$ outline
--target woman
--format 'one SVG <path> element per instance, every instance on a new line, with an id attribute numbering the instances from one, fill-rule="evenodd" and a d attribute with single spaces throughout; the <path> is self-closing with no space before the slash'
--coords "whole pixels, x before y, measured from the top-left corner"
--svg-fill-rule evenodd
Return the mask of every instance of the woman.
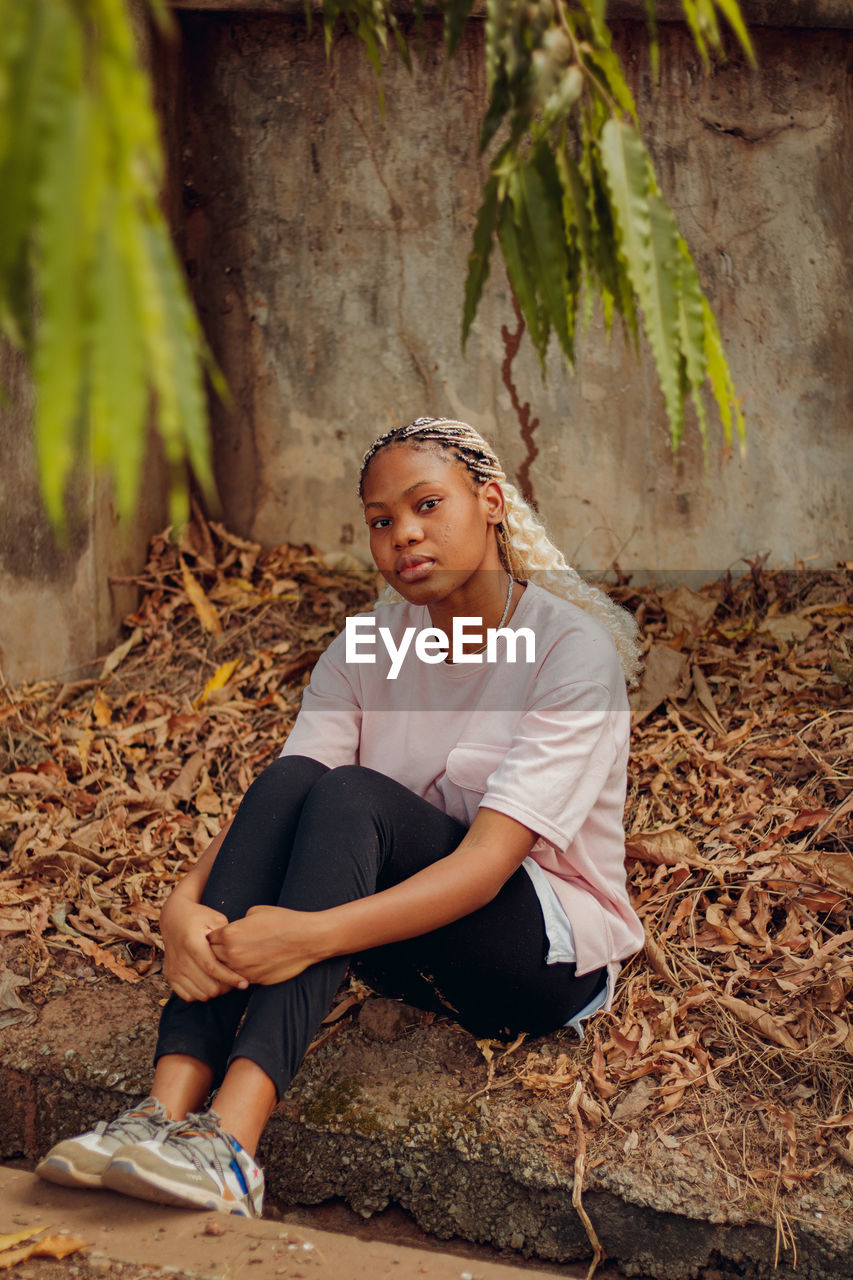
<path id="1" fill-rule="evenodd" d="M 103 1186 L 157 1201 L 259 1214 L 264 1178 L 253 1156 L 265 1122 L 298 1068 L 353 956 L 376 988 L 451 1015 L 480 1037 L 547 1033 L 609 1004 L 619 961 L 642 946 L 642 929 L 626 895 L 623 825 L 629 726 L 625 681 L 637 673 L 634 620 L 569 568 L 506 477 L 492 449 L 470 426 L 452 420 L 423 418 L 379 437 L 364 457 L 359 487 L 374 560 L 389 585 L 388 601 L 338 636 L 317 664 L 284 752 L 249 789 L 235 817 L 170 896 L 161 916 L 166 976 L 173 991 L 161 1019 L 151 1097 L 116 1120 L 55 1146 L 36 1169 L 46 1179 L 72 1185 Z M 216 1110 L 198 1111 L 217 1085 Z"/>

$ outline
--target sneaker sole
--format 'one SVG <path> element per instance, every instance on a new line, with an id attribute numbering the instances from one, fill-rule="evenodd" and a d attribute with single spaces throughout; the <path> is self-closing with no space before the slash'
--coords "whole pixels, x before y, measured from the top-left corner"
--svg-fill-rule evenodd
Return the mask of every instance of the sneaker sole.
<path id="1" fill-rule="evenodd" d="M 191 1188 L 148 1171 L 143 1174 L 130 1159 L 119 1159 L 112 1162 L 100 1180 L 100 1186 L 134 1197 L 167 1205 L 208 1210 L 220 1210 L 235 1216 L 252 1217 L 251 1212 L 241 1203 L 218 1196 L 212 1192 Z"/>
<path id="2" fill-rule="evenodd" d="M 95 1189 L 101 1188 L 103 1184 L 102 1173 L 86 1171 L 75 1166 L 68 1158 L 53 1156 L 45 1159 L 36 1166 L 35 1173 L 42 1179 L 61 1186 Z"/>

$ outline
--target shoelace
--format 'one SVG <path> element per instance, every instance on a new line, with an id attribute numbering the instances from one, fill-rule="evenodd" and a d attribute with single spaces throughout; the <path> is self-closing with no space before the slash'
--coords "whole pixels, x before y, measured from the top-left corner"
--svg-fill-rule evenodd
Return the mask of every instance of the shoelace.
<path id="1" fill-rule="evenodd" d="M 147 1106 L 145 1102 L 131 1111 L 123 1114 L 111 1121 L 99 1121 L 95 1127 L 95 1133 L 102 1134 L 109 1128 L 118 1137 L 136 1137 L 142 1132 L 148 1133 L 148 1122 L 159 1119 L 165 1129 L 169 1123 L 165 1110 L 161 1105 L 155 1102 L 153 1106 Z"/>
<path id="2" fill-rule="evenodd" d="M 170 1147 L 176 1148 L 195 1168 L 202 1172 L 212 1166 L 224 1184 L 227 1169 L 235 1155 L 233 1144 L 221 1127 L 220 1117 L 212 1110 L 205 1113 L 188 1113 L 184 1120 L 172 1124 L 160 1141 L 168 1141 Z M 199 1138 L 210 1146 L 206 1151 L 200 1147 Z M 220 1146 L 226 1147 L 227 1159 L 223 1161 Z"/>

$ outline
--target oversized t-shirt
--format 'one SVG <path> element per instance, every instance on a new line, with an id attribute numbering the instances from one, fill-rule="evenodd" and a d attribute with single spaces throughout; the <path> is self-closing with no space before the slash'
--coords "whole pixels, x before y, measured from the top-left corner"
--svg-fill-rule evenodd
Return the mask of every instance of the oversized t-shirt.
<path id="1" fill-rule="evenodd" d="M 429 663 L 418 657 L 412 642 L 393 680 L 391 654 L 379 631 L 387 627 L 394 651 L 399 649 L 407 627 L 419 631 L 433 626 L 426 607 L 405 603 L 379 606 L 359 622 L 360 643 L 354 652 L 375 661 L 348 661 L 346 633 L 339 634 L 316 664 L 298 716 L 281 754 L 309 756 L 330 767 L 358 763 L 391 777 L 468 826 L 481 806 L 503 813 L 531 829 L 538 836 L 530 855 L 543 869 L 567 915 L 574 938 L 578 975 L 620 961 L 643 946 L 643 929 L 628 899 L 625 872 L 623 814 L 626 791 L 630 714 L 622 669 L 609 632 L 584 610 L 529 582 L 507 628 L 519 633 L 514 662 L 502 637 L 497 639 L 495 661 Z"/>

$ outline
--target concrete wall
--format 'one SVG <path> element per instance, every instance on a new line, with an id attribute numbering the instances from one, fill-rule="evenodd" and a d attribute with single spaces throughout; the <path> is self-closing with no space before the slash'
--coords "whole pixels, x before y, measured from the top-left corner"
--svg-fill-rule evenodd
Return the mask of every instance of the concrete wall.
<path id="1" fill-rule="evenodd" d="M 388 59 L 382 118 L 371 71 L 355 38 L 341 35 L 327 64 L 321 33 L 267 0 L 268 13 L 183 13 L 182 177 L 186 212 L 186 257 L 209 336 L 234 391 L 234 405 L 214 412 L 217 467 L 228 519 L 238 530 L 268 543 L 285 538 L 365 551 L 353 485 L 361 452 L 378 430 L 428 411 L 467 418 L 495 440 L 511 472 L 523 472 L 554 535 L 581 566 L 717 572 L 761 550 L 777 565 L 799 557 L 816 566 L 851 556 L 851 294 L 850 217 L 853 163 L 850 30 L 753 30 L 760 69 L 753 75 L 737 56 L 706 78 L 682 26 L 662 27 L 662 85 L 652 92 L 644 23 L 619 21 L 617 31 L 663 186 L 679 217 L 720 324 L 750 427 L 746 458 L 724 450 L 719 429 L 712 430 L 706 467 L 693 423 L 674 462 L 648 347 L 638 359 L 616 334 L 608 346 L 595 323 L 584 339 L 577 377 L 564 370 L 555 351 L 544 384 L 526 336 L 516 350 L 517 324 L 503 270 L 497 261 L 466 357 L 458 350 L 463 280 L 483 171 L 474 140 L 485 97 L 481 25 L 471 23 L 456 62 L 445 72 L 437 23 L 428 21 L 423 56 L 411 78 L 396 59 Z"/>
<path id="2" fill-rule="evenodd" d="M 5 347 L 0 350 L 0 381 L 11 403 L 0 407 L 0 580 L 0 672 L 11 683 L 51 676 L 70 679 L 97 673 L 91 661 L 111 648 L 122 617 L 135 605 L 137 594 L 134 587 L 110 581 L 137 573 L 143 565 L 150 534 L 166 524 L 166 507 L 162 489 L 163 471 L 157 451 L 152 449 L 144 491 L 137 515 L 121 522 L 113 509 L 109 486 L 90 474 L 80 474 L 73 485 L 73 513 L 65 543 L 58 544 L 42 506 L 37 480 L 31 432 L 32 391 L 20 357 Z"/>
<path id="3" fill-rule="evenodd" d="M 693 250 L 720 323 L 749 420 L 748 455 L 727 454 L 715 428 L 706 465 L 694 430 L 674 463 L 648 349 L 639 361 L 616 335 L 608 346 L 595 323 L 584 339 L 577 377 L 567 374 L 554 351 L 546 384 L 517 321 L 501 266 L 496 264 L 466 356 L 458 348 L 464 273 L 483 172 L 474 141 L 485 98 L 481 25 L 471 24 L 456 62 L 445 72 L 437 22 L 428 20 L 422 58 L 411 78 L 394 58 L 385 70 L 386 115 L 380 114 L 372 73 L 355 38 L 343 35 L 326 62 L 320 30 L 307 37 L 299 0 L 180 0 L 183 45 L 160 44 L 153 59 L 172 163 L 168 203 L 208 335 L 235 393 L 232 407 L 213 409 L 216 464 L 229 523 L 268 544 L 286 538 L 367 553 L 354 486 L 360 454 L 377 431 L 421 413 L 450 413 L 470 420 L 496 441 L 510 473 L 523 478 L 558 540 L 581 567 L 716 571 L 763 550 L 775 565 L 800 557 L 814 566 L 853 556 L 849 480 L 852 471 L 850 214 L 853 149 L 850 86 L 853 10 L 850 0 L 746 0 L 756 22 L 789 22 L 790 29 L 754 28 L 760 68 L 753 76 L 737 57 L 705 78 L 686 32 L 677 24 L 662 27 L 662 84 L 654 94 L 649 83 L 645 32 L 634 0 L 619 0 L 617 30 L 664 186 Z M 82 517 L 66 550 L 57 551 L 41 510 L 29 438 L 30 394 L 18 360 L 1 351 L 0 381 L 11 393 L 11 407 L 0 406 L 0 661 L 6 680 L 79 673 L 110 645 L 134 594 L 109 582 L 142 567 L 147 536 L 166 521 L 162 471 L 153 458 L 139 515 L 121 529 L 103 487 L 81 480 Z"/>
<path id="4" fill-rule="evenodd" d="M 0 675 L 10 683 L 47 677 L 69 679 L 95 674 L 98 666 L 92 661 L 112 647 L 123 616 L 135 605 L 138 593 L 132 586 L 111 581 L 138 573 L 145 561 L 150 535 L 166 525 L 165 470 L 158 448 L 149 449 L 137 513 L 120 521 L 112 506 L 110 485 L 82 469 L 71 487 L 71 517 L 67 539 L 59 545 L 43 509 L 36 472 L 32 434 L 33 392 L 20 355 L 0 342 L 0 385 L 6 394 L 0 401 L 0 668 Z M 142 7 L 134 0 L 140 33 L 146 38 Z M 159 59 L 161 75 L 165 68 L 165 55 Z"/>

